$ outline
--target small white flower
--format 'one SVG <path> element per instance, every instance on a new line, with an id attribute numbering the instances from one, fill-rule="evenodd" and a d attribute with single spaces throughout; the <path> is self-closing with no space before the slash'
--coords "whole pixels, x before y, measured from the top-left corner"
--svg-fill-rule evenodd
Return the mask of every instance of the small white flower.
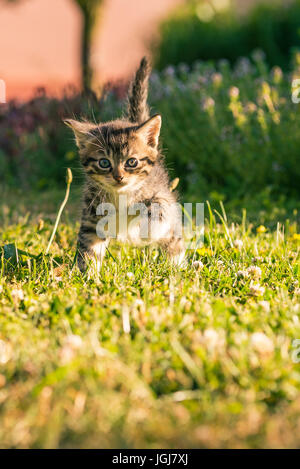
<path id="1" fill-rule="evenodd" d="M 192 266 L 197 270 L 202 270 L 204 268 L 204 264 L 200 261 L 198 260 L 196 260 L 192 262 Z"/>
<path id="2" fill-rule="evenodd" d="M 239 239 L 236 239 L 234 242 L 234 246 L 238 249 L 240 249 L 238 250 L 242 249 L 243 245 L 243 241 Z"/>
<path id="3" fill-rule="evenodd" d="M 5 364 L 11 359 L 12 355 L 12 348 L 11 344 L 2 340 L 0 340 L 0 364 Z"/>
<path id="4" fill-rule="evenodd" d="M 259 301 L 258 303 L 266 313 L 270 312 L 270 303 L 267 301 L 261 300 L 263 301 Z"/>
<path id="5" fill-rule="evenodd" d="M 22 289 L 14 289 L 12 290 L 11 291 L 11 295 L 14 300 L 17 300 L 22 301 L 24 298 L 24 293 Z"/>
<path id="6" fill-rule="evenodd" d="M 295 304 L 295 305 L 293 309 L 293 311 L 297 314 L 299 314 L 300 312 L 300 304 L 299 303 Z"/>
<path id="7" fill-rule="evenodd" d="M 73 334 L 71 334 L 67 336 L 63 344 L 71 347 L 74 349 L 79 349 L 82 345 L 82 339 L 80 336 Z"/>
<path id="8" fill-rule="evenodd" d="M 204 335 L 205 342 L 209 345 L 214 346 L 217 344 L 218 340 L 219 337 L 217 332 L 216 331 L 216 330 L 210 328 L 205 330 L 203 335 Z"/>
<path id="9" fill-rule="evenodd" d="M 62 347 L 60 350 L 59 355 L 61 360 L 63 364 L 67 364 L 71 362 L 74 358 L 76 354 L 76 351 L 81 348 L 82 344 L 82 340 L 80 336 L 72 334 L 69 334 L 65 339 Z"/>
<path id="10" fill-rule="evenodd" d="M 122 311 L 123 329 L 124 333 L 128 334 L 129 332 L 130 334 L 130 319 L 129 312 L 127 307 L 124 307 Z"/>
<path id="11" fill-rule="evenodd" d="M 237 274 L 236 274 L 238 278 L 248 278 L 249 275 L 247 271 L 245 270 L 241 270 L 237 271 Z"/>
<path id="12" fill-rule="evenodd" d="M 213 349 L 223 346 L 225 341 L 224 338 L 219 332 L 212 328 L 209 328 L 204 331 L 203 336 L 204 341 L 208 348 Z"/>
<path id="13" fill-rule="evenodd" d="M 250 266 L 247 270 L 248 273 L 251 277 L 256 278 L 260 278 L 262 274 L 261 268 L 256 266 Z"/>
<path id="14" fill-rule="evenodd" d="M 133 279 L 135 277 L 133 272 L 127 272 L 127 274 L 126 274 L 129 279 Z"/>
<path id="15" fill-rule="evenodd" d="M 138 297 L 134 302 L 134 306 L 138 307 L 139 305 L 140 307 L 144 306 L 144 301 L 142 299 L 138 299 Z"/>
<path id="16" fill-rule="evenodd" d="M 234 340 L 235 344 L 240 345 L 248 341 L 248 335 L 245 331 L 241 331 L 234 334 Z"/>
<path id="17" fill-rule="evenodd" d="M 261 296 L 263 295 L 265 291 L 265 287 L 261 286 L 259 283 L 255 283 L 252 281 L 251 281 L 249 289 L 251 295 L 256 296 Z"/>
<path id="18" fill-rule="evenodd" d="M 273 353 L 274 349 L 274 345 L 271 339 L 267 337 L 264 333 L 260 332 L 256 332 L 251 335 L 251 345 L 253 346 L 254 350 L 261 354 L 269 354 Z"/>
<path id="19" fill-rule="evenodd" d="M 66 345 L 62 347 L 59 352 L 60 359 L 63 365 L 70 363 L 73 359 L 75 355 L 75 351 L 74 350 L 71 346 L 67 345 Z"/>

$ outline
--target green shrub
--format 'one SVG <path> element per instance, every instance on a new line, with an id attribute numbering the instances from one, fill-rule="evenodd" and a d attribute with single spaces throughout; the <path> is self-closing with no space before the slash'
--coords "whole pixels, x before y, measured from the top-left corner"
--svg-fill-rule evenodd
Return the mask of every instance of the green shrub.
<path id="1" fill-rule="evenodd" d="M 275 67 L 269 72 L 262 53 L 257 52 L 253 54 L 254 64 L 245 58 L 240 60 L 232 70 L 227 61 L 221 61 L 217 67 L 211 64 L 198 62 L 189 71 L 187 66 L 169 67 L 163 72 L 152 77 L 152 97 L 154 106 L 163 116 L 163 143 L 167 150 L 167 162 L 181 179 L 184 192 L 195 198 L 211 194 L 216 198 L 236 199 L 262 191 L 268 190 L 275 194 L 299 195 L 300 179 L 299 152 L 300 144 L 299 117 L 298 106 L 291 101 L 291 75 L 283 73 L 279 67 Z M 299 76 L 296 64 L 293 76 Z"/>
<path id="2" fill-rule="evenodd" d="M 268 65 L 278 65 L 284 68 L 288 68 L 291 48 L 300 45 L 299 27 L 300 23 L 300 0 L 289 2 L 282 0 L 266 4 L 258 4 L 248 14 L 241 17 L 234 6 L 224 11 L 215 11 L 210 21 L 203 21 L 199 9 L 205 2 L 196 0 L 180 6 L 173 16 L 163 22 L 161 26 L 160 43 L 155 47 L 156 65 L 160 70 L 170 64 L 178 64 L 182 62 L 190 64 L 199 59 L 206 60 L 226 58 L 233 64 L 240 56 L 248 56 L 254 48 L 259 48 L 265 51 Z M 209 6 L 215 2 L 206 2 Z"/>
<path id="3" fill-rule="evenodd" d="M 213 201 L 225 200 L 233 203 L 246 199 L 256 199 L 269 209 L 274 198 L 299 198 L 300 176 L 299 154 L 300 142 L 300 123 L 299 106 L 291 101 L 291 79 L 300 75 L 300 54 L 295 55 L 293 74 L 284 73 L 278 66 L 269 71 L 261 52 L 256 51 L 253 55 L 253 62 L 244 57 L 232 68 L 225 59 L 216 65 L 205 62 L 196 62 L 191 69 L 185 65 L 167 68 L 161 72 L 154 72 L 151 77 L 150 98 L 153 112 L 159 112 L 163 115 L 162 138 L 163 151 L 172 177 L 180 177 L 180 191 L 191 200 L 204 200 L 209 197 Z M 0 179 L 7 184 L 28 189 L 40 189 L 64 184 L 66 167 L 71 167 L 74 173 L 75 184 L 83 179 L 72 134 L 62 121 L 63 117 L 85 117 L 102 121 L 120 115 L 122 102 L 110 93 L 104 103 L 95 100 L 90 103 L 78 96 L 60 101 L 41 97 L 18 108 L 12 102 L 0 119 L 0 136 L 2 152 L 0 156 L 1 169 Z"/>

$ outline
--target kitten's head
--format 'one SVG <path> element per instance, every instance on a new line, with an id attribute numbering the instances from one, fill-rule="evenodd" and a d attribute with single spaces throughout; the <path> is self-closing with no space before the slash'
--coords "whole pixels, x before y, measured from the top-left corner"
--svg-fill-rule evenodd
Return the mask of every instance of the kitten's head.
<path id="1" fill-rule="evenodd" d="M 73 129 L 79 150 L 82 165 L 87 175 L 107 189 L 120 192 L 129 190 L 141 186 L 151 171 L 156 162 L 159 155 L 158 148 L 158 142 L 161 124 L 161 119 L 160 115 L 155 115 L 142 124 L 137 125 L 124 121 L 115 121 L 108 123 L 96 125 L 94 124 L 72 120 L 66 120 L 65 123 Z"/>

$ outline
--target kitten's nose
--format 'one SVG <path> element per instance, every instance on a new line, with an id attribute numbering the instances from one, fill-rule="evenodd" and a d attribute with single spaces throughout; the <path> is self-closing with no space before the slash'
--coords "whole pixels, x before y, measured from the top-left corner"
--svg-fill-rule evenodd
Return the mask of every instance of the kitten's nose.
<path id="1" fill-rule="evenodd" d="M 114 178 L 117 182 L 121 182 L 123 179 L 125 177 L 119 174 L 118 174 L 114 176 Z"/>

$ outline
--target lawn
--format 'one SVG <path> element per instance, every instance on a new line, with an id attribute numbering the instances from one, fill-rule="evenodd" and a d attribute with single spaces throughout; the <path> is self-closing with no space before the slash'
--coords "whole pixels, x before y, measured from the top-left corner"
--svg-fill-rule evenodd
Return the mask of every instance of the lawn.
<path id="1" fill-rule="evenodd" d="M 112 245 L 103 265 L 99 278 L 88 278 L 72 268 L 76 243 L 78 200 L 76 192 L 72 196 L 64 213 L 49 254 L 34 260 L 22 255 L 16 263 L 6 261 L 2 252 L 0 268 L 0 448 L 66 448 L 99 447 L 103 448 L 266 447 L 300 447 L 300 367 L 295 339 L 300 339 L 299 236 L 296 223 L 297 212 L 291 213 L 290 219 L 274 228 L 252 225 L 244 212 L 239 223 L 232 223 L 233 214 L 227 212 L 227 220 L 206 209 L 205 245 L 195 253 L 190 251 L 185 268 L 174 268 L 159 252 Z M 45 252 L 63 193 L 48 191 L 43 196 L 7 194 L 0 208 L 0 236 L 4 244 L 16 242 L 18 248 L 34 254 Z"/>

